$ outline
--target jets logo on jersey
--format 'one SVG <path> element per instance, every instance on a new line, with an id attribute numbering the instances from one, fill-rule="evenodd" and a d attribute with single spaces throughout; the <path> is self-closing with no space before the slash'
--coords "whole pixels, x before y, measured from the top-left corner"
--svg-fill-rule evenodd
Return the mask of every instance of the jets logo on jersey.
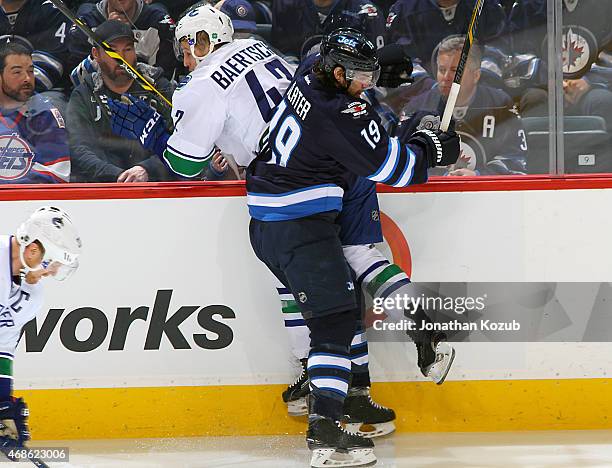
<path id="1" fill-rule="evenodd" d="M 4 135 L 0 136 L 0 180 L 16 180 L 27 174 L 30 170 L 33 164 L 34 154 L 26 141 L 21 138 L 16 134 Z"/>
<path id="2" fill-rule="evenodd" d="M 366 14 L 368 17 L 378 17 L 378 11 L 376 7 L 374 5 L 370 4 L 366 4 L 364 5 L 363 5 L 358 13 L 360 15 Z"/>
<path id="3" fill-rule="evenodd" d="M 479 160 L 483 168 L 487 162 L 487 158 L 485 150 L 482 144 L 474 136 L 462 131 L 457 131 L 457 134 L 461 137 L 460 150 L 460 156 L 458 160 L 455 164 L 453 169 L 465 168 L 474 171 L 479 165 Z"/>
<path id="4" fill-rule="evenodd" d="M 348 108 L 341 111 L 341 113 L 346 114 L 350 114 L 356 119 L 363 115 L 367 113 L 367 107 L 365 103 L 356 101 L 349 103 Z"/>
<path id="5" fill-rule="evenodd" d="M 440 128 L 441 121 L 440 116 L 434 115 L 425 115 L 420 121 L 417 130 L 436 130 Z"/>
<path id="6" fill-rule="evenodd" d="M 570 79 L 574 79 L 580 77 L 589 71 L 597 56 L 597 42 L 591 31 L 580 26 L 573 25 L 563 27 L 562 42 L 562 49 L 563 69 L 564 77 Z"/>

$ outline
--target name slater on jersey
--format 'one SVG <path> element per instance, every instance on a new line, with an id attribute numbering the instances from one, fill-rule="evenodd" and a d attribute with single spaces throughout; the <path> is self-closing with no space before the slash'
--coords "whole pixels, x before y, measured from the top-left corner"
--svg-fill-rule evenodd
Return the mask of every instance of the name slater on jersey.
<path id="1" fill-rule="evenodd" d="M 300 90 L 294 82 L 290 87 L 286 94 L 286 98 L 302 121 L 306 119 L 308 113 L 312 106 L 310 102 L 306 99 Z"/>
<path id="2" fill-rule="evenodd" d="M 252 65 L 270 57 L 275 54 L 261 41 L 244 48 L 230 57 L 216 70 L 211 74 L 211 78 L 224 90 L 228 88 L 236 79 Z"/>

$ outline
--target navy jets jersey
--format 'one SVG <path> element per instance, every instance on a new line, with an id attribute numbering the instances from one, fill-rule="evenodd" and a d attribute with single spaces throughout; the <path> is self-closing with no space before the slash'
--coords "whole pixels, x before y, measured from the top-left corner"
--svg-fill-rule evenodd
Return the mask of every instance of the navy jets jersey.
<path id="1" fill-rule="evenodd" d="M 71 166 L 68 143 L 68 136 L 63 118 L 58 110 L 47 100 L 36 94 L 26 105 L 19 109 L 0 109 L 0 184 L 19 184 L 62 183 L 69 182 L 70 170 Z"/>
<path id="2" fill-rule="evenodd" d="M 281 53 L 300 58 L 302 47 L 305 41 L 313 36 L 326 34 L 340 27 L 352 27 L 361 31 L 379 48 L 384 45 L 385 27 L 385 19 L 383 13 L 379 11 L 375 4 L 367 0 L 336 0 L 326 16 L 318 12 L 312 0 L 275 0 L 272 4 L 273 19 L 271 35 L 271 42 Z"/>
<path id="3" fill-rule="evenodd" d="M 17 12 L 6 12 L 0 7 L 0 41 L 5 42 L 20 42 L 33 51 L 32 56 L 36 81 L 36 91 L 40 92 L 49 90 L 56 87 L 63 87 L 68 83 L 66 65 L 68 57 L 67 36 L 71 23 L 49 0 L 27 0 Z"/>
<path id="4" fill-rule="evenodd" d="M 427 165 L 426 150 L 419 145 L 408 145 L 386 133 L 378 116 L 364 100 L 355 98 L 342 91 L 325 87 L 313 73 L 299 77 L 292 83 L 272 118 L 267 147 L 249 167 L 247 173 L 247 200 L 251 217 L 264 221 L 277 221 L 301 218 L 322 212 L 341 210 L 343 193 L 354 181 L 355 176 L 366 176 L 369 180 L 399 187 L 427 182 Z"/>
<path id="5" fill-rule="evenodd" d="M 511 98 L 503 91 L 485 85 L 479 84 L 469 107 L 455 107 L 454 117 L 457 132 L 461 137 L 461 155 L 454 168 L 466 168 L 482 174 L 493 173 L 517 173 L 526 172 L 527 145 L 525 131 Z M 403 110 L 401 119 L 405 120 L 418 111 L 430 111 L 434 114 L 441 115 L 444 109 L 445 102 L 441 101 L 439 89 L 436 84 L 433 89 L 411 100 Z M 506 165 L 507 171 L 500 171 L 500 163 Z M 489 165 L 495 160 L 495 164 Z"/>
<path id="6" fill-rule="evenodd" d="M 387 38 L 389 43 L 395 43 L 406 44 L 410 46 L 409 55 L 423 64 L 429 64 L 431 60 L 433 51 L 441 40 L 450 35 L 465 33 L 470 20 L 475 0 L 460 0 L 455 7 L 444 9 L 438 6 L 437 0 L 399 0 L 391 7 L 387 20 Z M 505 13 L 498 0 L 486 0 L 478 24 L 477 36 L 481 43 L 485 43 L 501 34 L 505 25 Z"/>

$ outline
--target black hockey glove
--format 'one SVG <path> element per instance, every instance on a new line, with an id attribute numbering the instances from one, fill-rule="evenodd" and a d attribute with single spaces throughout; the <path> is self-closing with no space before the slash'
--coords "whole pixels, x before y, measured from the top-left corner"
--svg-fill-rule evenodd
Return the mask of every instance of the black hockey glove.
<path id="1" fill-rule="evenodd" d="M 460 155 L 460 137 L 454 132 L 455 123 L 452 119 L 447 133 L 439 130 L 441 120 L 439 115 L 426 111 L 419 111 L 405 119 L 401 122 L 396 131 L 396 135 L 402 142 L 417 143 L 426 148 L 429 167 L 444 166 L 456 163 Z"/>
<path id="2" fill-rule="evenodd" d="M 413 81 L 411 77 L 413 70 L 413 66 L 412 61 L 407 52 L 404 46 L 397 44 L 391 44 L 378 49 L 378 54 L 379 64 L 381 68 L 381 73 L 377 82 L 377 86 L 392 88 L 396 88 L 403 84 L 412 83 Z"/>
<path id="3" fill-rule="evenodd" d="M 23 399 L 10 397 L 12 399 L 0 403 L 0 444 L 2 447 L 21 446 L 30 439 L 29 429 L 27 423 L 29 411 Z"/>
<path id="4" fill-rule="evenodd" d="M 445 132 L 438 130 L 420 129 L 410 137 L 407 142 L 409 144 L 418 144 L 425 148 L 429 167 L 446 166 L 456 163 L 460 155 L 460 137 L 452 130 Z"/>

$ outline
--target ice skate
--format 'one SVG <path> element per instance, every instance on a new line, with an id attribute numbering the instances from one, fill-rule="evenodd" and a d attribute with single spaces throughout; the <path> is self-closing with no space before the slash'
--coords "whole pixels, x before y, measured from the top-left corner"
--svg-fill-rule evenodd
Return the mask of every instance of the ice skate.
<path id="1" fill-rule="evenodd" d="M 443 333 L 434 333 L 429 342 L 420 342 L 415 343 L 417 348 L 418 356 L 418 365 L 423 375 L 433 380 L 436 384 L 440 385 L 444 382 L 453 363 L 455 356 L 455 349 L 446 342 L 446 335 Z"/>
<path id="2" fill-rule="evenodd" d="M 301 373 L 298 377 L 295 382 L 288 386 L 288 387 L 282 394 L 283 401 L 287 404 L 287 411 L 290 416 L 303 416 L 308 414 L 308 410 L 306 398 L 309 392 L 309 383 L 307 369 L 307 359 L 301 359 L 300 362 L 302 369 Z"/>
<path id="3" fill-rule="evenodd" d="M 394 432 L 395 428 L 394 421 L 396 417 L 395 412 L 391 409 L 380 405 L 372 400 L 369 387 L 355 387 L 349 389 L 344 405 L 344 412 L 346 416 L 344 428 L 349 432 L 356 434 L 366 438 L 380 437 Z"/>
<path id="4" fill-rule="evenodd" d="M 310 415 L 307 436 L 308 447 L 312 451 L 311 468 L 347 467 L 373 466 L 377 460 L 373 450 L 374 445 L 371 440 L 348 432 L 342 428 L 341 424 L 329 418 L 317 415 Z"/>

